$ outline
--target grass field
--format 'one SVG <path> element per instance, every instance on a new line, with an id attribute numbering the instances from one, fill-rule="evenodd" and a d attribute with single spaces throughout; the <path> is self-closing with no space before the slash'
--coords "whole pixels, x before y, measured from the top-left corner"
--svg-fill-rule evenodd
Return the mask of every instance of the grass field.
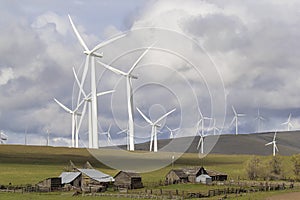
<path id="1" fill-rule="evenodd" d="M 71 160 L 80 168 L 87 160 L 97 169 L 113 176 L 119 171 L 111 169 L 98 161 L 93 157 L 89 153 L 86 149 L 77 149 L 58 147 L 20 146 L 22 145 L 0 145 L 0 185 L 7 185 L 11 183 L 14 185 L 35 184 L 44 179 L 50 177 L 57 177 L 63 170 Z M 209 155 L 205 158 L 199 159 L 198 155 L 193 153 L 186 153 L 174 163 L 174 168 L 194 166 L 203 166 L 208 169 L 220 171 L 228 174 L 229 179 L 238 180 L 246 180 L 245 162 L 252 157 L 249 155 Z M 153 187 L 153 183 L 157 183 L 164 180 L 165 175 L 173 168 L 167 165 L 167 167 L 151 172 L 141 174 L 144 185 L 148 188 L 170 190 L 174 190 L 196 192 L 206 191 L 217 187 L 222 189 L 222 186 L 210 186 L 190 184 L 174 185 Z M 27 194 L 20 196 L 22 194 L 0 193 L 0 199 L 29 199 L 58 199 L 83 199 L 83 197 L 72 197 L 71 193 L 32 194 Z M 293 177 L 292 164 L 289 156 L 282 156 L 283 164 L 286 177 Z M 266 195 L 268 196 L 273 193 L 269 193 L 252 194 L 258 196 L 257 199 L 262 195 L 262 200 Z M 234 197 L 234 199 L 250 199 L 246 196 Z M 269 159 L 272 157 L 266 156 L 260 156 L 261 160 Z M 93 199 L 93 197 L 84 197 L 84 199 Z M 100 199 L 106 199 L 104 196 Z"/>

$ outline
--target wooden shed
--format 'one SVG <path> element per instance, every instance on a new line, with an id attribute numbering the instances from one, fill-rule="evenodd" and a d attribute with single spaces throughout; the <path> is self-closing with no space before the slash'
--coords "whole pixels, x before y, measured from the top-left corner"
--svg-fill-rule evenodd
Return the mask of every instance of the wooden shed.
<path id="1" fill-rule="evenodd" d="M 166 183 L 169 184 L 173 184 L 184 183 L 188 182 L 188 175 L 184 173 L 185 172 L 181 169 L 172 169 L 171 172 L 170 170 L 166 176 Z"/>
<path id="2" fill-rule="evenodd" d="M 38 183 L 37 184 L 37 188 L 38 186 L 39 190 L 44 191 L 52 191 L 59 190 L 62 186 L 61 182 L 61 178 L 59 177 L 55 177 L 51 178 L 48 178 Z"/>
<path id="3" fill-rule="evenodd" d="M 228 176 L 227 174 L 212 170 L 207 170 L 207 174 L 212 178 L 212 181 L 226 181 Z"/>
<path id="4" fill-rule="evenodd" d="M 67 185 L 72 186 L 78 188 L 82 187 L 81 186 L 81 180 L 82 182 L 81 173 L 79 172 L 62 172 L 60 176 L 62 185 Z"/>
<path id="5" fill-rule="evenodd" d="M 143 188 L 142 178 L 138 173 L 125 171 L 119 171 L 114 177 L 115 180 L 114 185 L 118 187 L 119 188 L 134 189 Z"/>

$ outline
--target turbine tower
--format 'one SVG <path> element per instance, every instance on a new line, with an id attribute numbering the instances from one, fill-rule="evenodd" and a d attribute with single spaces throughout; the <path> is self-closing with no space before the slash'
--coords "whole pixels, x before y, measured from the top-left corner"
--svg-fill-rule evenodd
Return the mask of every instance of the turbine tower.
<path id="1" fill-rule="evenodd" d="M 78 140 L 79 130 L 81 126 L 82 122 L 82 121 L 86 111 L 86 106 L 88 103 L 88 107 L 89 111 L 88 116 L 89 140 L 89 148 L 93 148 L 93 141 L 96 139 L 98 140 L 98 136 L 97 138 L 94 138 L 94 136 L 92 133 L 92 120 L 91 103 L 92 99 L 91 96 L 91 92 L 88 96 L 86 93 L 83 89 L 81 84 L 80 83 L 80 82 L 74 68 L 73 69 L 73 73 L 77 84 L 80 90 L 84 97 L 83 100 L 85 102 L 84 105 L 82 112 L 82 114 L 79 122 L 78 127 L 76 130 L 76 137 Z M 111 90 L 109 91 L 101 92 L 96 94 L 97 97 L 107 94 L 113 93 L 114 91 L 115 90 Z M 78 141 L 77 142 L 78 144 Z M 99 145 L 98 146 L 99 148 Z"/>
<path id="2" fill-rule="evenodd" d="M 201 134 L 203 133 L 201 132 L 199 132 L 199 134 L 200 138 L 197 146 L 197 149 L 198 151 L 201 144 L 201 148 L 200 153 L 203 154 L 204 152 L 204 140 L 205 136 Z"/>
<path id="3" fill-rule="evenodd" d="M 257 133 L 260 132 L 261 125 L 261 121 L 265 120 L 265 118 L 260 115 L 260 111 L 258 107 L 257 117 L 254 119 L 257 120 Z"/>
<path id="4" fill-rule="evenodd" d="M 273 141 L 266 144 L 264 145 L 267 146 L 273 144 L 273 156 L 277 155 L 276 154 L 276 150 L 278 153 L 279 151 L 276 144 L 276 135 L 277 131 L 275 131 L 273 139 Z"/>
<path id="5" fill-rule="evenodd" d="M 283 125 L 287 125 L 287 131 L 288 131 L 292 130 L 290 129 L 293 128 L 293 126 L 291 122 L 291 113 L 290 113 L 287 121 L 281 124 Z"/>
<path id="6" fill-rule="evenodd" d="M 169 138 L 172 139 L 174 138 L 174 132 L 178 131 L 179 129 L 180 128 L 172 129 L 171 129 L 167 126 L 165 127 L 169 130 L 170 134 Z"/>
<path id="7" fill-rule="evenodd" d="M 95 68 L 95 57 L 103 58 L 103 55 L 96 52 L 98 50 L 104 46 L 112 42 L 125 36 L 125 34 L 119 36 L 103 42 L 99 44 L 91 50 L 89 49 L 79 33 L 70 16 L 71 15 L 68 15 L 69 19 L 70 22 L 74 32 L 81 45 L 84 49 L 83 53 L 86 54 L 86 59 L 81 81 L 81 86 L 83 87 L 88 70 L 90 68 L 91 78 L 90 83 L 91 81 L 91 101 L 90 103 L 91 107 L 90 112 L 91 110 L 91 117 L 90 122 L 91 128 L 88 130 L 92 132 L 88 134 L 93 135 L 92 148 L 99 148 L 98 141 L 98 119 L 97 112 L 98 114 L 97 103 L 96 79 Z M 80 99 L 81 95 L 81 92 L 79 92 L 77 104 L 79 104 Z M 91 66 L 89 67 L 89 66 L 91 62 Z"/>
<path id="8" fill-rule="evenodd" d="M 233 119 L 230 125 L 231 126 L 234 122 L 235 121 L 236 136 L 237 134 L 238 136 L 238 117 L 242 117 L 246 115 L 244 114 L 237 113 L 233 106 L 232 107 L 232 108 L 234 115 Z"/>
<path id="9" fill-rule="evenodd" d="M 157 127 L 161 127 L 160 126 L 158 123 L 172 113 L 176 110 L 176 108 L 172 110 L 165 114 L 155 121 L 153 122 L 142 113 L 140 109 L 137 108 L 138 111 L 145 120 L 147 122 L 151 125 L 152 129 L 151 131 L 150 146 L 150 151 L 152 151 L 152 143 L 154 143 L 154 152 L 157 152 L 158 151 L 157 140 Z"/>
<path id="10" fill-rule="evenodd" d="M 7 141 L 8 137 L 2 130 L 0 133 L 0 144 L 3 144 Z"/>
<path id="11" fill-rule="evenodd" d="M 78 127 L 77 120 L 77 116 L 79 116 L 82 114 L 78 112 L 79 107 L 81 106 L 84 101 L 81 101 L 75 109 L 73 110 L 70 109 L 61 103 L 61 102 L 54 98 L 54 101 L 62 108 L 71 115 L 71 120 L 72 118 L 71 125 L 71 146 L 74 147 L 78 148 L 78 135 L 76 135 L 76 134 Z"/>
<path id="12" fill-rule="evenodd" d="M 133 70 L 135 69 L 138 64 L 146 54 L 149 50 L 152 47 L 148 47 L 143 53 L 136 61 L 131 67 L 129 71 L 127 72 L 122 71 L 99 61 L 97 62 L 106 68 L 107 69 L 119 75 L 125 76 L 126 80 L 127 100 L 128 115 L 128 119 L 129 145 L 129 149 L 130 151 L 134 151 L 134 125 L 133 106 L 133 100 L 132 83 L 132 79 L 136 79 L 139 77 L 132 75 Z"/>

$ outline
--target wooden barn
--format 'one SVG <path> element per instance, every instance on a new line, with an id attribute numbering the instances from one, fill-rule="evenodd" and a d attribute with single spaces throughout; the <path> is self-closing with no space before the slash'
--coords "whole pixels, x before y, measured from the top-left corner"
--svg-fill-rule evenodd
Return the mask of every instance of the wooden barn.
<path id="1" fill-rule="evenodd" d="M 206 172 L 204 168 L 202 167 L 196 167 L 192 168 L 184 168 L 183 171 L 188 177 L 188 182 L 195 183 L 196 181 L 196 177 L 197 177 L 202 174 L 206 174 Z"/>
<path id="2" fill-rule="evenodd" d="M 120 171 L 114 177 L 115 180 L 114 185 L 118 187 L 119 188 L 134 189 L 143 188 L 142 178 L 139 174 L 134 172 Z"/>
<path id="3" fill-rule="evenodd" d="M 185 172 L 181 169 L 172 169 L 171 172 L 170 170 L 166 176 L 166 183 L 169 184 L 173 184 L 184 183 L 188 182 L 188 175 L 184 173 Z"/>
<path id="4" fill-rule="evenodd" d="M 226 181 L 228 176 L 228 175 L 217 171 L 211 170 L 207 170 L 207 174 L 212 178 L 212 181 Z"/>
<path id="5" fill-rule="evenodd" d="M 82 187 L 81 186 L 81 179 L 82 181 L 81 173 L 79 172 L 61 172 L 63 173 L 59 176 L 61 179 L 62 186 L 63 185 L 68 185 L 78 188 Z"/>
<path id="6" fill-rule="evenodd" d="M 60 190 L 62 186 L 61 182 L 61 178 L 59 177 L 55 177 L 51 178 L 48 178 L 38 183 L 37 186 L 38 187 L 40 191 L 53 191 Z"/>

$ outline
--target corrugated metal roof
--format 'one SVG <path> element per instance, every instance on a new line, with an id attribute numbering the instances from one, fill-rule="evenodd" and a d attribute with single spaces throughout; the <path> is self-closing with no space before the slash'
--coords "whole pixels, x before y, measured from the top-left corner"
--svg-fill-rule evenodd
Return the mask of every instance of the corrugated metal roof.
<path id="1" fill-rule="evenodd" d="M 58 177 L 61 177 L 62 183 L 62 184 L 66 184 L 70 183 L 78 177 L 81 173 L 79 172 L 64 172 Z"/>
<path id="2" fill-rule="evenodd" d="M 78 169 L 80 172 L 95 180 L 99 182 L 110 182 L 115 181 L 113 177 L 111 176 L 94 169 Z"/>

